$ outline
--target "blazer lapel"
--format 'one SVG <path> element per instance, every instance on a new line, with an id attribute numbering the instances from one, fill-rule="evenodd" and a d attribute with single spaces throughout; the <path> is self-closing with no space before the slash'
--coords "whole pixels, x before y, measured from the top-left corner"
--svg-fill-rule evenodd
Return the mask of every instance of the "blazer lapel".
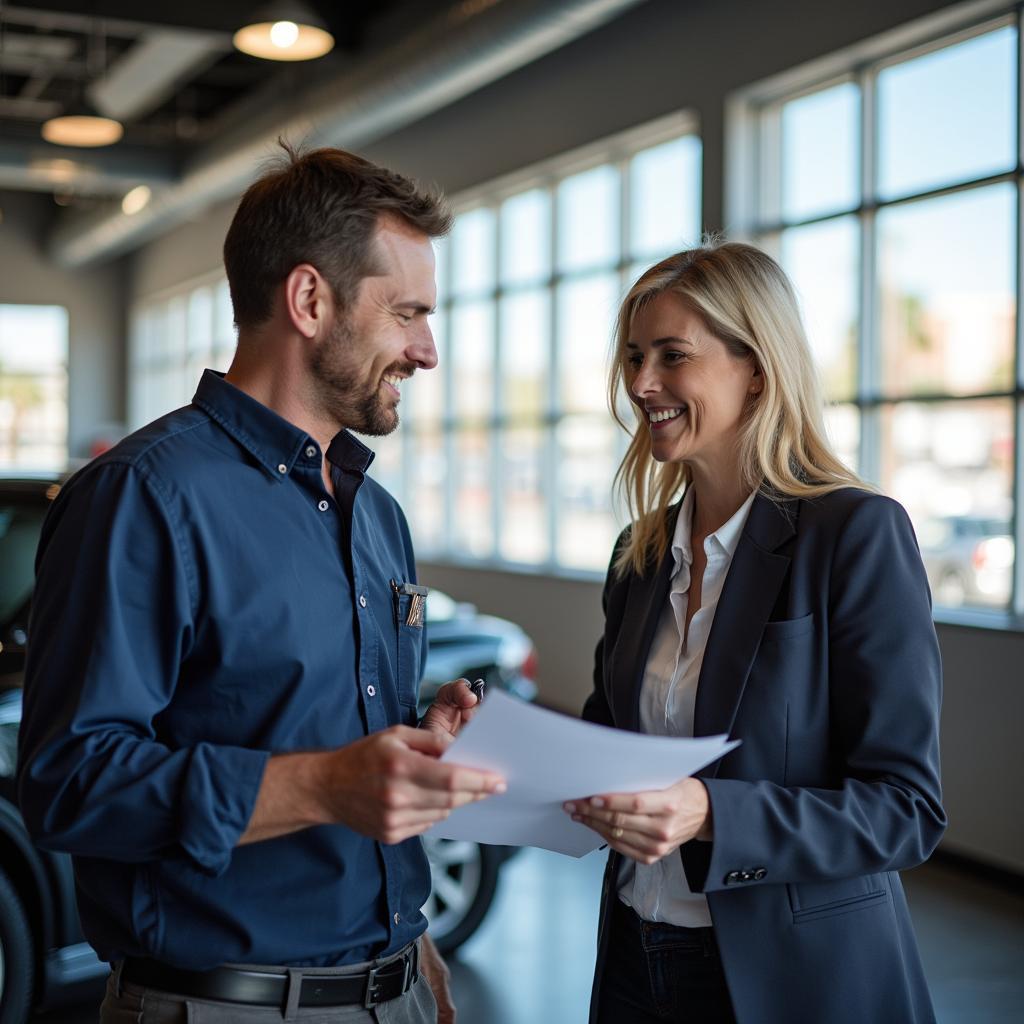
<path id="1" fill-rule="evenodd" d="M 706 647 L 697 689 L 694 732 L 696 736 L 730 733 L 746 682 L 765 624 L 769 619 L 791 561 L 790 556 L 777 553 L 777 549 L 795 534 L 796 502 L 787 501 L 777 504 L 759 493 L 753 503 L 725 582 Z M 713 776 L 718 773 L 719 761 L 697 774 Z"/>
<path id="2" fill-rule="evenodd" d="M 612 688 L 613 711 L 617 727 L 639 732 L 639 700 L 641 687 L 651 645 L 667 599 L 674 561 L 670 545 L 659 566 L 643 576 L 631 575 L 623 619 L 612 660 L 612 670 L 615 683 Z M 671 508 L 670 538 L 672 537 L 681 502 Z"/>

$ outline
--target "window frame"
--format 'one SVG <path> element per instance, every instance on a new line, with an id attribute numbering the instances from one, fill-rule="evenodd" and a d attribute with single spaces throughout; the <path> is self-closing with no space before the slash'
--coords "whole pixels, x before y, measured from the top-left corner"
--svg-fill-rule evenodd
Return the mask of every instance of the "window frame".
<path id="1" fill-rule="evenodd" d="M 590 581 L 602 579 L 606 569 L 581 568 L 558 561 L 559 500 L 556 428 L 564 418 L 578 414 L 562 408 L 558 392 L 559 338 L 557 293 L 561 285 L 607 273 L 616 276 L 620 299 L 632 282 L 634 262 L 630 245 L 631 222 L 630 161 L 642 151 L 689 135 L 703 147 L 696 115 L 690 111 L 678 111 L 461 192 L 450 198 L 456 216 L 485 207 L 495 216 L 494 246 L 495 278 L 492 287 L 460 301 L 487 301 L 494 309 L 494 367 L 491 415 L 484 426 L 489 437 L 492 551 L 486 556 L 474 556 L 457 547 L 452 529 L 455 500 L 456 434 L 466 424 L 447 407 L 440 424 L 449 471 L 446 476 L 444 534 L 435 546 L 416 538 L 417 558 L 439 564 Z M 535 563 L 503 557 L 500 547 L 502 520 L 502 441 L 505 431 L 524 424 L 505 413 L 500 378 L 502 335 L 500 304 L 504 297 L 538 289 L 547 294 L 547 390 L 542 414 L 532 424 L 542 431 L 540 466 L 542 492 L 546 495 L 545 522 L 547 558 Z M 567 178 L 610 163 L 618 173 L 618 240 L 616 261 L 564 272 L 558 268 L 558 212 L 555 197 L 559 184 Z M 503 201 L 537 187 L 548 193 L 549 265 L 546 274 L 527 284 L 503 285 L 500 272 L 501 232 L 499 212 Z M 439 253 L 439 277 L 445 285 L 438 299 L 442 327 L 435 336 L 442 363 L 435 372 L 444 373 L 444 394 L 453 394 L 452 361 L 449 357 L 453 308 L 460 302 L 452 295 L 451 245 L 444 245 Z M 411 416 L 399 429 L 401 476 L 396 498 L 405 506 L 412 489 L 412 461 L 418 422 Z M 614 435 L 614 459 L 617 467 L 630 440 L 605 412 Z M 612 494 L 612 513 L 617 529 L 625 523 L 625 511 L 617 494 Z M 697 210 L 702 222 L 703 160 L 698 184 Z M 611 343 L 613 323 L 608 322 L 608 339 Z"/>
<path id="2" fill-rule="evenodd" d="M 726 103 L 726 220 L 731 236 L 770 246 L 786 230 L 853 215 L 859 228 L 857 363 L 855 392 L 850 402 L 860 413 L 859 473 L 876 482 L 880 473 L 882 411 L 910 404 L 928 405 L 997 399 L 1013 403 L 1014 452 L 1010 519 L 1015 555 L 1008 609 L 936 606 L 932 611 L 937 622 L 1024 632 L 1024 372 L 1024 78 L 1024 9 L 1003 0 L 983 0 L 939 12 L 893 31 L 734 92 Z M 986 188 L 1001 183 L 1014 185 L 1016 250 L 1012 262 L 1016 303 L 1013 346 L 1014 370 L 1007 389 L 958 395 L 942 392 L 888 394 L 877 370 L 882 346 L 877 307 L 877 218 L 880 211 Z M 998 173 L 963 179 L 882 200 L 878 195 L 878 75 L 889 68 L 1012 25 L 1016 30 L 1016 73 L 1015 166 Z M 782 135 L 778 128 L 784 103 L 850 81 L 859 85 L 860 99 L 858 145 L 860 195 L 857 204 L 786 221 L 773 197 L 781 196 L 779 149 Z M 764 130 L 775 116 L 775 132 Z M 761 215 L 767 205 L 772 215 Z"/>

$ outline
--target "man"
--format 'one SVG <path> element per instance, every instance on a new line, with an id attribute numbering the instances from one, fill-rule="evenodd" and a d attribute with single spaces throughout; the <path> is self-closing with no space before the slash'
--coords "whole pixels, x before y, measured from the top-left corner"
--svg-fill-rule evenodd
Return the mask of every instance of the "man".
<path id="1" fill-rule="evenodd" d="M 426 1021 L 454 1019 L 443 964 L 423 932 L 430 871 L 417 836 L 456 807 L 504 788 L 500 778 L 437 760 L 477 701 L 463 681 L 447 684 L 418 729 L 415 702 L 426 642 L 409 532 L 396 502 L 366 474 L 373 453 L 347 431 L 383 436 L 397 427 L 401 384 L 438 361 L 427 319 L 435 303 L 432 238 L 447 231 L 451 219 L 441 202 L 400 176 L 339 150 L 287 153 L 287 160 L 246 191 L 228 232 L 223 252 L 240 341 L 227 376 L 205 372 L 192 404 L 144 427 L 74 476 L 55 501 L 40 543 L 21 736 L 20 795 L 25 821 L 39 844 L 74 855 L 82 928 L 100 956 L 114 965 L 100 1020 L 191 1021 Z"/>

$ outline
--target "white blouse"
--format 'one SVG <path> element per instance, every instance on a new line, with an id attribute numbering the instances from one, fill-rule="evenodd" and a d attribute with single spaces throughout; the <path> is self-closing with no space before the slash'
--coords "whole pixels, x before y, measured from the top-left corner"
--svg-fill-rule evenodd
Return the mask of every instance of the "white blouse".
<path id="1" fill-rule="evenodd" d="M 704 540 L 706 563 L 701 585 L 701 605 L 691 619 L 687 637 L 685 624 L 692 564 L 691 533 L 695 492 L 689 487 L 684 496 L 671 546 L 674 563 L 669 599 L 658 625 L 645 669 L 640 696 L 640 728 L 646 734 L 692 738 L 697 687 L 706 645 L 726 577 L 756 493 L 752 493 L 731 519 Z M 686 927 L 706 927 L 712 924 L 705 895 L 690 892 L 678 851 L 674 851 L 649 867 L 624 858 L 618 886 L 619 897 L 643 919 Z"/>

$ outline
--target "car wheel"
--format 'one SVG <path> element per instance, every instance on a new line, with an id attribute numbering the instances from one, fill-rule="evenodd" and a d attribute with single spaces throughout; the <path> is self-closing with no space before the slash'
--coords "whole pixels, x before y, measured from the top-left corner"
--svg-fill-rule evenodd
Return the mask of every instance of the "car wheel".
<path id="1" fill-rule="evenodd" d="M 32 934 L 27 917 L 15 890 L 6 874 L 0 869 L 0 1024 L 23 1024 L 28 1020 L 33 988 L 34 958 Z"/>
<path id="2" fill-rule="evenodd" d="M 428 920 L 430 936 L 442 953 L 452 952 L 476 931 L 490 907 L 496 891 L 499 867 L 504 858 L 501 848 L 460 840 L 439 839 L 427 835 L 423 840 L 431 871 L 432 891 L 423 911 Z"/>

